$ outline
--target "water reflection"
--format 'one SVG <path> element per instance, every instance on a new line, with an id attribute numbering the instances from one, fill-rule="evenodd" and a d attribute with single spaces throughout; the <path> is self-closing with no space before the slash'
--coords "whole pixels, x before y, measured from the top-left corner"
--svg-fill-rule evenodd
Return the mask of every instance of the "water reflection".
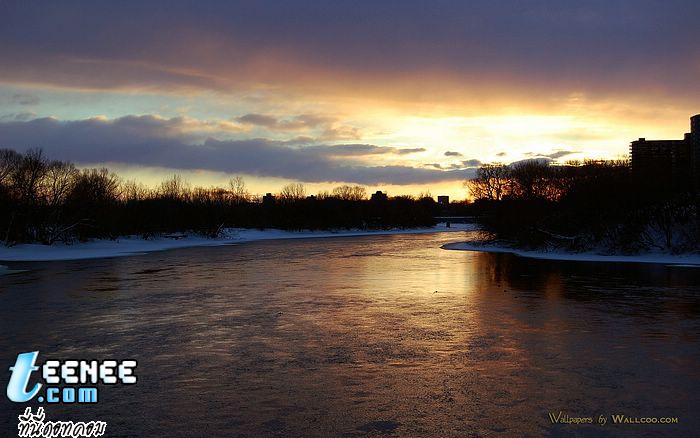
<path id="1" fill-rule="evenodd" d="M 551 433 L 639 433 L 635 428 L 552 427 L 546 413 L 563 410 L 575 415 L 619 414 L 679 416 L 682 422 L 675 427 L 645 428 L 643 432 L 684 433 L 698 428 L 693 406 L 700 402 L 697 364 L 700 354 L 698 347 L 700 274 L 695 270 L 648 265 L 583 264 L 522 259 L 509 255 L 440 250 L 441 244 L 457 239 L 453 234 L 253 243 L 239 246 L 180 250 L 127 258 L 11 265 L 29 272 L 0 277 L 1 363 L 11 364 L 17 352 L 38 349 L 44 358 L 138 358 L 140 383 L 134 387 L 103 388 L 98 406 L 49 408 L 48 413 L 55 418 L 98 418 L 108 421 L 108 431 L 126 435 L 352 435 L 391 433 L 406 435 L 539 435 Z M 14 430 L 20 407 L 3 404 L 3 430 Z"/>

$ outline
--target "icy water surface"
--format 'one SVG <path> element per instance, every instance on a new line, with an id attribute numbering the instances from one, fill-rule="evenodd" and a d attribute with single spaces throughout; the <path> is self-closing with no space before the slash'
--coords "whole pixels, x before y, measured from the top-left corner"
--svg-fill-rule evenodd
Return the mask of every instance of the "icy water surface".
<path id="1" fill-rule="evenodd" d="M 107 420 L 107 436 L 371 436 L 393 434 L 404 436 L 619 436 L 699 435 L 700 377 L 700 270 L 656 265 L 582 263 L 523 259 L 510 255 L 441 250 L 440 245 L 465 238 L 457 233 L 261 242 L 225 247 L 185 249 L 124 258 L 48 263 L 5 263 L 10 269 L 27 271 L 0 276 L 0 365 L 5 386 L 17 353 L 40 350 L 40 363 L 47 359 L 138 359 L 137 385 L 101 386 L 97 405 L 44 405 L 49 420 Z M 641 417 L 678 417 L 676 425 L 610 425 L 612 413 Z M 606 426 L 552 425 L 549 412 L 584 417 L 609 416 Z M 26 405 L 12 404 L 2 396 L 2 437 L 16 434 L 17 417 Z"/>

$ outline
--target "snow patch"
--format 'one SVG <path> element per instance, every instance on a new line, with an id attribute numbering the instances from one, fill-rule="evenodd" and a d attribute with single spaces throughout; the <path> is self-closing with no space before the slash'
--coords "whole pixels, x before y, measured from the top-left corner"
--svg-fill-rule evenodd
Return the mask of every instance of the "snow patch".
<path id="1" fill-rule="evenodd" d="M 220 246 L 254 241 L 303 238 L 319 238 L 409 234 L 467 231 L 478 229 L 474 224 L 452 224 L 449 229 L 444 223 L 434 227 L 414 229 L 327 231 L 305 231 L 297 232 L 272 229 L 265 230 L 249 229 L 224 229 L 221 238 L 209 238 L 193 235 L 180 234 L 146 240 L 136 236 L 128 236 L 113 240 L 97 240 L 69 245 L 63 244 L 46 245 L 38 244 L 23 244 L 10 247 L 0 247 L 0 261 L 47 261 L 88 259 L 136 255 L 150 252 L 190 247 Z"/>
<path id="2" fill-rule="evenodd" d="M 634 255 L 603 255 L 589 252 L 575 253 L 559 251 L 535 251 L 523 250 L 502 246 L 486 244 L 481 244 L 473 242 L 461 242 L 442 245 L 442 249 L 500 253 L 510 253 L 523 257 L 549 260 L 570 261 L 601 262 L 630 263 L 649 263 L 671 265 L 678 267 L 700 267 L 700 254 L 681 254 L 677 255 L 664 253 L 649 253 Z"/>
<path id="3" fill-rule="evenodd" d="M 8 267 L 4 265 L 0 265 L 0 276 L 5 275 L 17 273 L 26 272 L 25 270 L 13 270 Z"/>

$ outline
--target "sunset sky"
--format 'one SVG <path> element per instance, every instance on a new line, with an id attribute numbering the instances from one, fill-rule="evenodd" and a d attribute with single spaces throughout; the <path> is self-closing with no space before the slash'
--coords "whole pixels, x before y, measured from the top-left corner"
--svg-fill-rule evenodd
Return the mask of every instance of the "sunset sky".
<path id="1" fill-rule="evenodd" d="M 254 193 L 274 192 L 289 181 L 304 181 L 311 193 L 343 183 L 359 184 L 396 194 L 426 191 L 464 199 L 462 183 L 482 162 L 511 162 L 540 156 L 555 160 L 619 157 L 627 153 L 630 140 L 638 138 L 681 138 L 688 129 L 688 116 L 700 113 L 700 3 L 696 1 L 361 1 L 114 1 L 0 1 L 0 147 L 22 150 L 40 146 L 49 157 L 71 160 L 83 166 L 106 165 L 122 175 L 151 184 L 177 172 L 194 184 L 223 184 L 233 175 L 242 175 Z"/>

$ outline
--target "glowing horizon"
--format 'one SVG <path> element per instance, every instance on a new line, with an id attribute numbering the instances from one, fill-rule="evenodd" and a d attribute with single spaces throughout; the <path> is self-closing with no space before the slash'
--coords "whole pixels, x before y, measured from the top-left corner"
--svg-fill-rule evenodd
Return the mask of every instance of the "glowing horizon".
<path id="1" fill-rule="evenodd" d="M 220 185 L 233 175 L 243 175 L 256 193 L 274 192 L 287 182 L 302 181 L 314 192 L 349 182 L 396 194 L 441 193 L 458 199 L 467 196 L 461 182 L 482 162 L 511 162 L 538 156 L 556 160 L 626 156 L 630 141 L 639 138 L 681 138 L 688 129 L 688 117 L 698 112 L 700 53 L 694 45 L 699 31 L 691 22 L 700 12 L 697 2 L 681 2 L 674 8 L 643 2 L 633 7 L 603 4 L 579 6 L 537 0 L 528 5 L 454 4 L 432 9 L 418 3 L 347 4 L 330 2 L 322 9 L 312 2 L 289 4 L 208 3 L 197 11 L 178 3 L 88 5 L 3 3 L 0 8 L 0 97 L 0 146 L 21 150 L 41 146 L 51 158 L 71 160 L 83 165 L 105 165 L 147 183 L 177 172 L 196 185 Z"/>

